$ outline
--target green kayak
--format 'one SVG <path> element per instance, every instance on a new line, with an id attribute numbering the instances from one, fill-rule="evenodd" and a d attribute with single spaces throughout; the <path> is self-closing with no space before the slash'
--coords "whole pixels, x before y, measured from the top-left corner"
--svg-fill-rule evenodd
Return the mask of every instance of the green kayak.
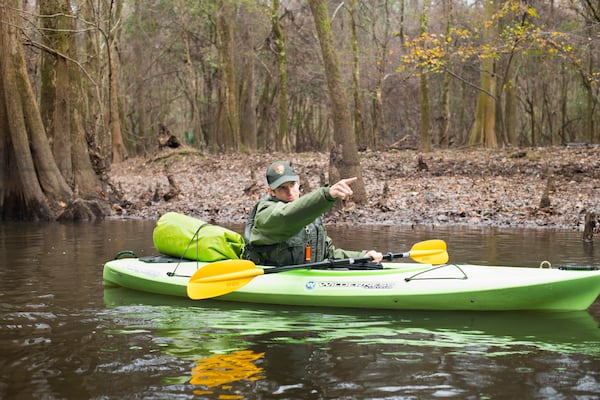
<path id="1" fill-rule="evenodd" d="M 585 267 L 537 268 L 447 264 L 439 265 L 408 263 L 382 263 L 383 268 L 371 269 L 348 265 L 317 269 L 298 266 L 288 270 L 268 272 L 272 267 L 251 267 L 261 272 L 241 278 L 235 276 L 249 271 L 245 260 L 230 260 L 211 263 L 158 256 L 145 258 L 122 258 L 109 261 L 104 265 L 103 278 L 106 286 L 119 286 L 147 293 L 188 297 L 191 276 L 197 276 L 203 268 L 211 273 L 195 282 L 195 291 L 208 290 L 207 296 L 216 300 L 285 305 L 412 310 L 546 310 L 559 311 L 587 309 L 600 294 L 600 270 Z M 233 273 L 226 271 L 211 278 L 222 265 L 240 265 Z M 214 286 L 220 288 L 213 293 Z"/>

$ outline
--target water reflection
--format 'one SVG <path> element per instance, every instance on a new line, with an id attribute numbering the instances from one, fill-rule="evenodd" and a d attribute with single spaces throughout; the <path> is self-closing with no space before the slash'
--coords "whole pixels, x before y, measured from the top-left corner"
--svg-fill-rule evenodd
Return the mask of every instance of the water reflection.
<path id="1" fill-rule="evenodd" d="M 242 304 L 214 301 L 195 302 L 185 299 L 149 295 L 121 288 L 106 288 L 104 294 L 107 307 L 116 307 L 122 324 L 125 320 L 130 328 L 155 329 L 170 337 L 170 346 L 162 350 L 180 356 L 188 351 L 212 350 L 216 352 L 247 348 L 248 343 L 256 341 L 256 336 L 277 333 L 277 338 L 271 340 L 278 343 L 295 343 L 299 341 L 326 344 L 338 340 L 361 345 L 381 345 L 386 347 L 397 344 L 425 347 L 438 347 L 451 348 L 456 353 L 485 353 L 488 357 L 539 350 L 600 356 L 600 332 L 597 321 L 587 311 L 546 313 L 542 312 L 450 312 L 359 310 L 333 310 L 326 308 L 283 307 L 279 306 Z M 204 339 L 199 347 L 196 341 L 201 335 Z"/>
<path id="2" fill-rule="evenodd" d="M 195 361 L 196 365 L 191 372 L 192 379 L 189 382 L 194 385 L 199 385 L 209 388 L 215 388 L 221 386 L 221 390 L 227 390 L 231 387 L 225 385 L 244 380 L 255 381 L 265 379 L 263 372 L 265 371 L 254 363 L 264 357 L 264 353 L 255 353 L 250 350 L 241 350 L 226 354 L 219 354 L 201 359 Z M 214 390 L 207 390 L 195 389 L 194 394 L 202 395 L 214 393 Z M 226 397 L 230 399 L 237 398 L 243 398 L 243 395 L 237 396 L 230 394 Z"/>
<path id="3" fill-rule="evenodd" d="M 530 391 L 513 390 L 507 398 L 536 396 L 535 388 L 543 387 L 556 393 L 597 393 L 600 388 L 597 378 L 598 372 L 590 360 L 600 360 L 600 332 L 597 321 L 587 312 L 528 313 L 502 312 L 452 312 L 347 310 L 242 304 L 210 300 L 198 302 L 177 298 L 149 295 L 120 288 L 105 288 L 104 299 L 117 326 L 127 327 L 127 337 L 150 334 L 157 348 L 144 348 L 146 354 L 157 350 L 166 357 L 192 361 L 197 369 L 197 360 L 222 360 L 223 355 L 249 352 L 260 357 L 248 371 L 257 371 L 260 380 L 232 379 L 230 383 L 200 390 L 192 385 L 189 391 L 211 398 L 244 394 L 246 398 L 334 398 L 457 397 L 468 398 L 504 395 L 517 382 L 539 380 Z M 189 381 L 189 374 L 163 380 L 164 384 L 184 384 Z M 561 390 L 545 382 L 548 376 L 560 375 Z M 590 380 L 585 391 L 574 388 L 582 379 Z"/>

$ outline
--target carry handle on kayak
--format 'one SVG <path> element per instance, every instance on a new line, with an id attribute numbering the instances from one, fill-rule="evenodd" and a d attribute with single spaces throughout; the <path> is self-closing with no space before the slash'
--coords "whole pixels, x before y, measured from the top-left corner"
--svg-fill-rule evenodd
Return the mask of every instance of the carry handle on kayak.
<path id="1" fill-rule="evenodd" d="M 195 300 L 212 298 L 232 292 L 244 286 L 257 276 L 267 274 L 283 272 L 292 270 L 342 266 L 368 262 L 373 259 L 369 256 L 359 258 L 337 259 L 311 263 L 268 268 L 257 267 L 251 260 L 227 260 L 215 262 L 207 265 L 197 270 L 190 279 L 187 285 L 187 291 L 188 297 Z M 383 260 L 391 260 L 397 258 L 410 258 L 417 262 L 431 264 L 445 264 L 448 260 L 447 245 L 443 240 L 435 239 L 420 242 L 413 245 L 409 252 L 395 253 L 388 253 L 384 255 Z"/>

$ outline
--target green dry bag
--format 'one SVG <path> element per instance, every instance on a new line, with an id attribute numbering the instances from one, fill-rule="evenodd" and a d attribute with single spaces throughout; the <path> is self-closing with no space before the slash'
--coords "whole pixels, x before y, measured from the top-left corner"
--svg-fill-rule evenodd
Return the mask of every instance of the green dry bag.
<path id="1" fill-rule="evenodd" d="M 153 240 L 155 248 L 162 254 L 194 260 L 209 262 L 230 259 L 241 259 L 244 247 L 244 239 L 240 234 L 225 228 L 207 223 L 199 219 L 174 212 L 168 212 L 159 218 L 153 233 Z"/>

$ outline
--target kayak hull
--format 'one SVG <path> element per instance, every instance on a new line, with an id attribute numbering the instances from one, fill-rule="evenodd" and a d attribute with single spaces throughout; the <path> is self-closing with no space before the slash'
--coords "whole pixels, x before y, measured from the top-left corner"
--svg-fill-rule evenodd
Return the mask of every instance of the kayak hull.
<path id="1" fill-rule="evenodd" d="M 586 310 L 600 294 L 600 271 L 579 271 L 543 268 L 534 268 L 448 264 L 440 266 L 409 263 L 384 263 L 384 268 L 379 270 L 315 269 L 302 269 L 256 276 L 246 285 L 230 293 L 216 297 L 215 300 L 285 305 L 409 310 L 471 310 L 475 311 L 532 310 L 564 311 Z M 104 265 L 103 278 L 106 285 L 120 286 L 144 292 L 182 297 L 187 297 L 187 282 L 196 270 L 208 264 L 195 261 L 167 262 L 146 262 L 137 258 L 125 258 L 108 262 Z"/>

